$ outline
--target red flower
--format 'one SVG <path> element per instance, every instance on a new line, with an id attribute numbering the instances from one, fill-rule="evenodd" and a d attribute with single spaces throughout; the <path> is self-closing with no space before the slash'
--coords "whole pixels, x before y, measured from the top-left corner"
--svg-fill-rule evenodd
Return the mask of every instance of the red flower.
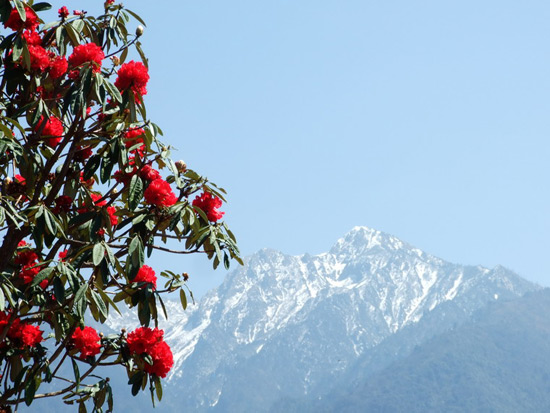
<path id="1" fill-rule="evenodd" d="M 29 284 L 33 281 L 36 276 L 40 271 L 40 267 L 36 266 L 36 262 L 31 264 L 26 265 L 21 269 L 20 276 L 25 284 Z"/>
<path id="2" fill-rule="evenodd" d="M 67 7 L 65 6 L 64 6 L 59 9 L 58 10 L 58 14 L 60 18 L 64 19 L 68 17 L 69 15 L 69 11 Z"/>
<path id="3" fill-rule="evenodd" d="M 95 43 L 91 42 L 86 44 L 80 45 L 75 47 L 72 54 L 69 57 L 68 61 L 72 68 L 76 68 L 86 63 L 92 63 L 93 72 L 98 73 L 101 69 L 102 62 L 105 57 L 104 53 L 101 48 Z"/>
<path id="4" fill-rule="evenodd" d="M 61 195 L 55 199 L 55 203 L 56 205 L 53 209 L 54 214 L 58 214 L 62 211 L 65 212 L 69 212 L 71 208 L 73 201 L 71 197 L 63 195 Z"/>
<path id="5" fill-rule="evenodd" d="M 127 341 L 128 347 L 131 353 L 139 355 L 146 354 L 150 356 L 153 360 L 153 364 L 145 364 L 144 369 L 146 372 L 164 378 L 173 366 L 173 356 L 170 347 L 163 341 L 163 331 L 156 328 L 153 330 L 147 327 L 141 327 L 128 334 Z"/>
<path id="6" fill-rule="evenodd" d="M 124 135 L 124 141 L 126 148 L 130 148 L 138 144 L 142 144 L 138 148 L 133 151 L 134 155 L 136 152 L 141 158 L 144 154 L 145 148 L 143 137 L 145 133 L 144 128 L 137 128 L 127 131 Z"/>
<path id="7" fill-rule="evenodd" d="M 22 346 L 34 347 L 38 344 L 43 341 L 42 332 L 38 326 L 22 323 L 17 330 L 12 333 L 12 338 L 19 341 Z M 15 323 L 11 325 L 15 328 Z"/>
<path id="8" fill-rule="evenodd" d="M 139 174 L 141 178 L 146 180 L 149 181 L 153 181 L 161 178 L 161 176 L 159 172 L 153 168 L 148 164 L 146 164 L 140 169 Z"/>
<path id="9" fill-rule="evenodd" d="M 100 338 L 97 332 L 94 328 L 86 326 L 84 329 L 76 328 L 71 338 L 73 344 L 80 352 L 81 357 L 85 357 L 94 356 L 99 354 L 101 346 L 100 342 Z"/>
<path id="10" fill-rule="evenodd" d="M 61 262 L 65 261 L 68 254 L 68 250 L 67 249 L 60 252 L 59 251 L 58 257 Z"/>
<path id="11" fill-rule="evenodd" d="M 134 353 L 140 355 L 144 353 L 150 354 L 155 345 L 159 342 L 163 340 L 164 331 L 157 328 L 153 329 L 146 327 L 140 327 L 128 334 L 127 341 L 128 347 L 131 353 Z"/>
<path id="12" fill-rule="evenodd" d="M 139 270 L 132 282 L 143 282 L 152 284 L 152 289 L 156 291 L 156 284 L 157 278 L 153 269 L 147 265 L 143 265 Z"/>
<path id="13" fill-rule="evenodd" d="M 38 261 L 38 257 L 34 250 L 28 248 L 17 253 L 17 256 L 14 261 L 18 265 L 25 266 L 34 265 Z M 28 247 L 29 245 L 24 241 L 19 242 L 18 247 Z"/>
<path id="14" fill-rule="evenodd" d="M 136 94 L 143 95 L 147 94 L 146 86 L 149 79 L 148 70 L 141 62 L 132 61 L 129 62 L 122 65 L 118 72 L 118 76 L 115 82 L 115 86 L 122 91 L 126 90 L 130 88 Z"/>
<path id="15" fill-rule="evenodd" d="M 42 43 L 42 38 L 41 38 L 39 33 L 35 31 L 27 30 L 23 32 L 23 36 L 27 42 L 28 45 L 40 46 Z"/>
<path id="16" fill-rule="evenodd" d="M 216 210 L 222 206 L 222 200 L 216 196 L 212 196 L 212 194 L 206 192 L 196 197 L 192 203 L 192 205 L 199 208 L 206 214 L 209 221 L 215 222 L 223 217 L 224 213 Z"/>
<path id="17" fill-rule="evenodd" d="M 165 181 L 161 178 L 159 178 L 152 181 L 144 192 L 144 196 L 147 203 L 157 206 L 165 206 L 167 207 L 173 205 L 177 202 L 177 198 L 173 192 L 171 188 L 169 183 Z"/>
<path id="18" fill-rule="evenodd" d="M 55 117 L 51 117 L 46 121 L 44 126 L 42 127 L 43 122 L 44 124 L 44 116 L 41 116 L 40 120 L 34 128 L 35 132 L 40 132 L 42 137 L 50 137 L 47 141 L 47 145 L 53 148 L 61 141 L 64 131 L 63 125 L 59 119 Z"/>
<path id="19" fill-rule="evenodd" d="M 5 28 L 10 28 L 15 31 L 17 31 L 23 28 L 33 31 L 39 26 L 38 17 L 34 11 L 30 7 L 26 6 L 25 7 L 26 20 L 23 22 L 16 8 L 13 8 L 8 19 L 4 25 Z"/>
<path id="20" fill-rule="evenodd" d="M 17 343 L 19 348 L 30 347 L 34 347 L 43 341 L 42 332 L 38 326 L 34 326 L 26 323 L 21 323 L 19 319 L 15 319 L 9 330 L 8 335 L 9 338 Z"/>
<path id="21" fill-rule="evenodd" d="M 64 56 L 57 56 L 51 61 L 50 68 L 49 72 L 52 79 L 56 79 L 61 77 L 67 72 L 68 68 L 68 62 Z"/>
<path id="22" fill-rule="evenodd" d="M 28 45 L 28 47 L 30 58 L 31 70 L 36 71 L 45 71 L 50 65 L 51 61 L 50 56 L 46 50 L 42 46 L 36 45 L 37 46 L 32 45 Z"/>
<path id="23" fill-rule="evenodd" d="M 83 162 L 91 156 L 93 152 L 91 146 L 86 146 L 84 147 L 83 147 L 75 153 L 74 160 L 78 162 Z"/>
<path id="24" fill-rule="evenodd" d="M 43 341 L 42 332 L 38 326 L 34 326 L 26 323 L 21 323 L 20 318 L 15 318 L 11 324 L 6 335 L 18 348 L 30 347 L 34 347 Z M 0 312 L 0 331 L 3 331 L 6 326 L 7 326 L 12 315 L 9 313 Z"/>
<path id="25" fill-rule="evenodd" d="M 144 365 L 144 369 L 147 373 L 156 375 L 156 376 L 164 378 L 172 368 L 174 363 L 173 359 L 173 355 L 170 348 L 166 342 L 160 341 L 154 348 L 153 354 L 150 354 L 153 360 L 153 364 L 151 365 L 147 363 Z"/>

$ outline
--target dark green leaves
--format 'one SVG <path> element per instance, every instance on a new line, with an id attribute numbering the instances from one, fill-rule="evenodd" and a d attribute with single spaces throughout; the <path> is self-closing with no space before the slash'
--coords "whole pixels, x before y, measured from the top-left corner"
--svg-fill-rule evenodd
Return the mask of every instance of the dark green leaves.
<path id="1" fill-rule="evenodd" d="M 130 182 L 128 198 L 129 205 L 129 209 L 133 211 L 136 209 L 140 202 L 143 197 L 144 191 L 144 187 L 142 179 L 140 178 L 138 174 L 134 174 Z"/>

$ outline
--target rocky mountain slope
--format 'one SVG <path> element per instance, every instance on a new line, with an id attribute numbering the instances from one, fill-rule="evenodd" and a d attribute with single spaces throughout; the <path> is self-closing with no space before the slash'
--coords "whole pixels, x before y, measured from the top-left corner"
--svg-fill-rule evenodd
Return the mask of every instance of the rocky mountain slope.
<path id="1" fill-rule="evenodd" d="M 473 312 L 492 301 L 519 296 L 537 287 L 502 267 L 492 269 L 451 264 L 413 247 L 390 235 L 364 227 L 356 227 L 336 243 L 328 253 L 315 256 L 289 256 L 273 250 L 262 250 L 247 259 L 245 265 L 229 274 L 222 285 L 205 296 L 198 306 L 183 313 L 174 305 L 165 327 L 167 340 L 174 350 L 176 363 L 166 387 L 163 409 L 238 411 L 268 411 L 282 400 L 305 397 L 318 399 L 337 383 L 356 377 L 357 370 L 369 375 L 412 351 L 413 347 L 469 318 Z"/>

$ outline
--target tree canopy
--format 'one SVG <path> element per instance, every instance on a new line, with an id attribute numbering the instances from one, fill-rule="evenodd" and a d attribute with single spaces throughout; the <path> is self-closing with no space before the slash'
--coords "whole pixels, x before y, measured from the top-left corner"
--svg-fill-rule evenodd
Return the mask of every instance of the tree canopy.
<path id="1" fill-rule="evenodd" d="M 228 268 L 232 259 L 241 262 L 235 238 L 221 218 L 225 191 L 181 162 L 170 159 L 170 146 L 161 142 L 162 128 L 148 119 L 145 104 L 149 77 L 148 62 L 140 40 L 146 23 L 137 14 L 112 0 L 106 0 L 101 16 L 60 6 L 56 20 L 46 24 L 40 16 L 52 7 L 49 3 L 17 0 L 0 0 L 0 17 L 4 29 L 0 38 L 0 236 L 0 407 L 7 411 L 21 402 L 29 405 L 37 398 L 63 396 L 64 402 L 78 405 L 79 411 L 112 409 L 113 399 L 109 379 L 94 375 L 98 366 L 119 365 L 126 369 L 133 395 L 149 386 L 153 401 L 162 397 L 161 378 L 166 377 L 173 365 L 173 355 L 158 326 L 159 312 L 166 312 L 162 297 L 177 291 L 184 309 L 192 296 L 186 284 L 188 274 L 155 270 L 145 263 L 155 250 L 178 254 L 204 253 L 216 267 L 221 263 Z M 106 335 L 97 328 L 123 306 L 137 312 L 141 326 L 132 331 Z M 63 365 L 72 365 L 72 375 L 62 375 Z M 48 383 L 48 392 L 39 392 L 42 383 Z"/>

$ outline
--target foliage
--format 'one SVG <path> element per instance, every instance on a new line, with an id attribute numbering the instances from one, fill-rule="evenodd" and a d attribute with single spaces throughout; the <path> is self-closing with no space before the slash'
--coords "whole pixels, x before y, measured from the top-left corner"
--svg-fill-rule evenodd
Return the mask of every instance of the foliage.
<path id="1" fill-rule="evenodd" d="M 165 312 L 162 296 L 178 290 L 184 309 L 188 301 L 187 273 L 160 272 L 165 282 L 158 286 L 155 271 L 144 263 L 154 250 L 185 254 L 204 252 L 216 268 L 222 261 L 227 268 L 232 258 L 241 263 L 234 236 L 224 222 L 219 222 L 224 191 L 180 162 L 170 160 L 170 148 L 161 142 L 162 130 L 147 118 L 144 95 L 149 77 L 146 59 L 139 40 L 145 24 L 137 14 L 111 0 L 105 1 L 103 14 L 97 17 L 60 7 L 57 20 L 46 25 L 38 16 L 52 5 L 18 0 L 0 0 L 0 15 L 5 31 L 0 39 L 0 170 L 2 181 L 0 196 L 0 375 L 0 407 L 7 409 L 24 401 L 29 406 L 35 399 L 63 395 L 64 401 L 86 411 L 86 400 L 94 411 L 112 410 L 113 397 L 109 381 L 92 374 L 99 365 L 124 365 L 134 395 L 149 386 L 153 401 L 162 397 L 161 381 L 173 364 L 172 354 L 157 326 L 159 307 Z M 137 312 L 142 328 L 126 334 L 103 335 L 87 324 L 92 319 L 103 324 L 123 304 Z M 73 365 L 73 376 L 62 378 L 60 366 Z M 38 389 L 44 381 L 59 389 L 40 394 Z M 165 245 L 169 240 L 182 242 L 183 249 L 175 251 Z M 129 23 L 139 24 L 134 35 L 126 29 Z M 127 61 L 132 50 L 137 51 L 138 61 Z"/>

